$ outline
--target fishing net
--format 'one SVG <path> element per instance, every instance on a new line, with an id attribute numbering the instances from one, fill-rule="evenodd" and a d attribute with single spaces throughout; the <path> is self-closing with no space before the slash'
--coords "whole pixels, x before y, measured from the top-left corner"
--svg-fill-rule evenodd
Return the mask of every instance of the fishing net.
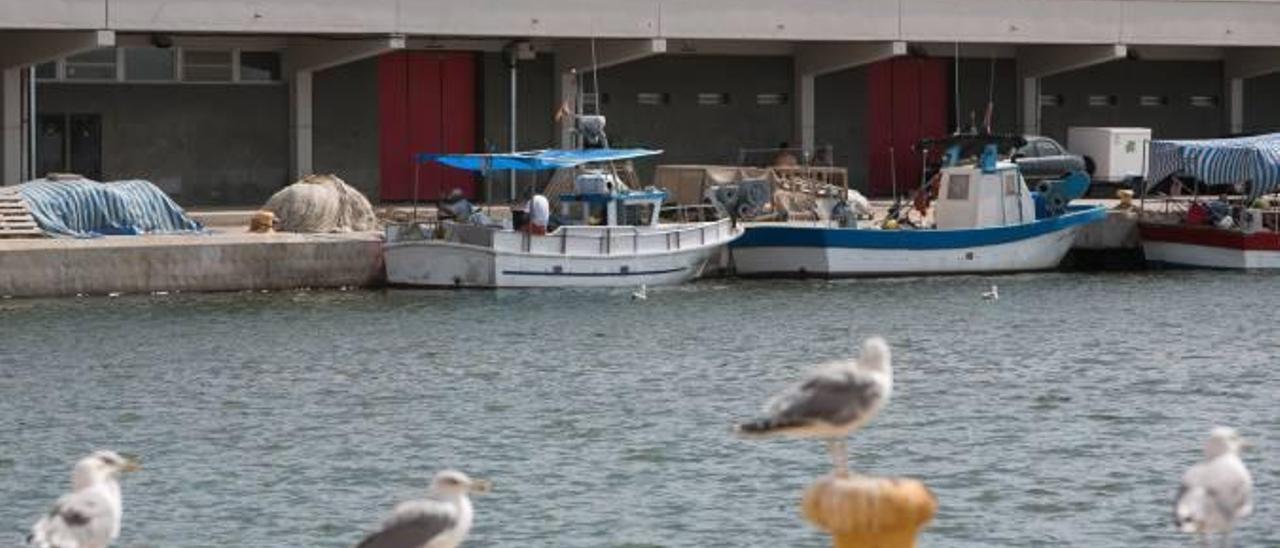
<path id="1" fill-rule="evenodd" d="M 333 174 L 322 175 L 312 174 L 274 194 L 262 209 L 273 213 L 278 223 L 277 229 L 286 232 L 305 232 L 314 233 L 367 231 L 376 229 L 376 218 L 370 202 L 358 191 Z"/>

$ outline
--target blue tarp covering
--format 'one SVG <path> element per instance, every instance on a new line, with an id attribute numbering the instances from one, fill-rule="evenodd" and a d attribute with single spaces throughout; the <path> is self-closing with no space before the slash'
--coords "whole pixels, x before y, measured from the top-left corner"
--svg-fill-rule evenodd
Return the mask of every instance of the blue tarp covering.
<path id="1" fill-rule="evenodd" d="M 1152 140 L 1148 186 L 1153 185 L 1172 175 L 1192 177 L 1211 185 L 1251 182 L 1249 192 L 1252 197 L 1272 192 L 1280 185 L 1280 133 L 1238 138 L 1197 140 Z"/>
<path id="2" fill-rule="evenodd" d="M 419 163 L 431 161 L 459 169 L 474 171 L 508 170 L 527 171 L 540 171 L 567 168 L 589 163 L 625 160 L 662 154 L 661 150 L 635 149 L 599 149 L 565 150 L 550 149 L 537 151 L 491 154 L 436 154 L 424 153 L 416 155 Z"/>
<path id="3" fill-rule="evenodd" d="M 136 180 L 102 183 L 85 179 L 66 181 L 51 181 L 40 179 L 17 186 L 18 191 L 28 204 L 37 223 L 45 232 L 56 235 L 83 237 L 126 234 L 194 232 L 202 231 L 201 225 L 192 219 L 160 189 L 148 181 Z"/>

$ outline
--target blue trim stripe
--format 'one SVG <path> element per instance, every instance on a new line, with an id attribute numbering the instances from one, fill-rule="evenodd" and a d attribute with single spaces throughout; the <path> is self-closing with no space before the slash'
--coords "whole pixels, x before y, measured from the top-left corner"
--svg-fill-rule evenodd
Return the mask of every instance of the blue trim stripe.
<path id="1" fill-rule="evenodd" d="M 523 276 L 573 277 L 628 277 L 667 274 L 684 271 L 687 267 L 678 267 L 669 269 L 642 271 L 614 272 L 573 272 L 569 271 L 555 272 L 536 271 L 506 270 L 502 271 L 504 275 Z"/>
<path id="2" fill-rule="evenodd" d="M 1101 221 L 1107 216 L 1102 206 L 1071 206 L 1066 214 L 1019 225 L 953 230 L 887 230 L 782 226 L 755 226 L 747 228 L 743 236 L 731 244 L 731 248 L 764 247 L 815 247 L 834 248 L 923 250 L 970 248 L 1003 244 L 1033 238 L 1075 226 Z"/>

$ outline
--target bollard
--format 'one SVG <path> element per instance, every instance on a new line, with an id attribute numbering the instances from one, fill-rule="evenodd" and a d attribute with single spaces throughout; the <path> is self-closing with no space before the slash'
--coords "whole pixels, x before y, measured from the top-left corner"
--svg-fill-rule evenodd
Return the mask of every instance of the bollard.
<path id="1" fill-rule="evenodd" d="M 854 475 L 845 477 L 836 477 L 829 475 L 821 478 L 808 488 L 803 499 L 803 513 L 810 522 L 833 536 L 835 548 L 915 548 L 917 534 L 933 517 L 937 509 L 937 500 L 923 483 L 913 479 L 881 478 Z"/>

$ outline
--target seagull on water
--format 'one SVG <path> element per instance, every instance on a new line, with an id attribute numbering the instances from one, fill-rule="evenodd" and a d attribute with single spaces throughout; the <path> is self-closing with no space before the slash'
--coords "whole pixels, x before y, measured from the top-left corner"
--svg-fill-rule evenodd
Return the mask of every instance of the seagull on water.
<path id="1" fill-rule="evenodd" d="M 106 548 L 120 535 L 122 514 L 122 501 L 119 480 L 122 474 L 140 469 L 135 461 L 125 458 L 113 451 L 99 450 L 77 462 L 72 471 L 72 491 L 58 499 L 50 511 L 35 523 L 27 540 L 28 545 L 38 548 Z"/>
<path id="2" fill-rule="evenodd" d="M 426 499 L 401 503 L 395 507 L 390 517 L 385 520 L 381 530 L 366 537 L 356 548 L 454 548 L 460 545 L 469 533 L 473 520 L 473 508 L 467 493 L 486 493 L 491 485 L 485 480 L 474 480 L 461 472 L 447 469 L 435 475 L 428 490 Z"/>
<path id="3" fill-rule="evenodd" d="M 647 289 L 645 284 L 642 284 L 639 289 L 631 294 L 631 299 L 634 301 L 643 300 L 647 300 Z"/>
<path id="4" fill-rule="evenodd" d="M 983 292 L 982 296 L 984 300 L 999 300 L 999 294 L 998 287 L 993 284 L 988 292 Z"/>
<path id="5" fill-rule="evenodd" d="M 781 436 L 825 439 L 836 476 L 848 476 L 848 470 L 845 440 L 853 432 L 859 429 L 874 417 L 888 401 L 892 390 L 892 372 L 889 347 L 883 338 L 871 337 L 864 341 L 859 358 L 832 362 L 818 366 L 801 380 L 774 397 L 764 406 L 765 417 L 738 425 L 736 431 L 746 437 Z"/>
<path id="6" fill-rule="evenodd" d="M 1179 531 L 1201 535 L 1222 533 L 1224 545 L 1236 521 L 1249 515 L 1252 511 L 1252 478 L 1240 456 L 1240 450 L 1250 445 L 1234 429 L 1227 427 L 1218 427 L 1213 429 L 1204 450 L 1204 460 L 1190 467 L 1185 473 L 1175 501 L 1174 510 L 1175 524 Z"/>

